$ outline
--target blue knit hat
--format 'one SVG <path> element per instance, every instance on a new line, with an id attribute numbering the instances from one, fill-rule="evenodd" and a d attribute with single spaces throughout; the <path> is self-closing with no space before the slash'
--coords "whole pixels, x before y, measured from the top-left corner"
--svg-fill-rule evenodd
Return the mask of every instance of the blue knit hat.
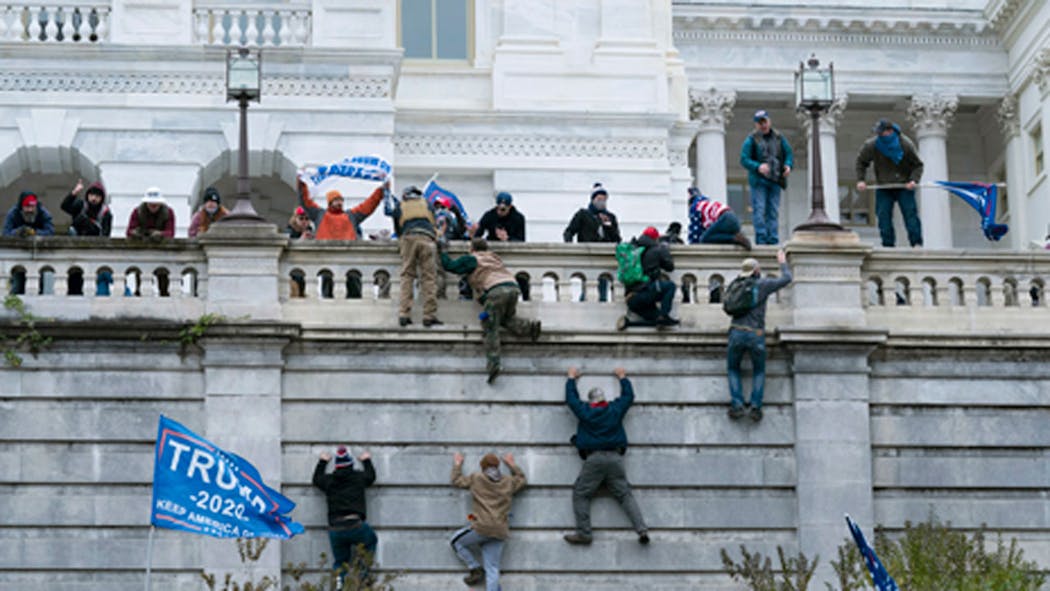
<path id="1" fill-rule="evenodd" d="M 335 463 L 334 465 L 335 469 L 352 468 L 354 462 L 347 449 L 345 446 L 340 446 L 337 450 L 337 454 L 335 458 Z"/>

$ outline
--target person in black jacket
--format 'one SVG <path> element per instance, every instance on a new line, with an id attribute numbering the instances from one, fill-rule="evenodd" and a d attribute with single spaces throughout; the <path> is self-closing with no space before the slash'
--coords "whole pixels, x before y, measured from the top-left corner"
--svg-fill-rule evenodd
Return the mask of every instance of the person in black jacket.
<path id="1" fill-rule="evenodd" d="M 626 286 L 626 299 L 628 310 L 642 317 L 646 324 L 668 326 L 679 324 L 679 320 L 670 316 L 676 291 L 675 283 L 662 277 L 662 272 L 674 271 L 674 263 L 668 244 L 659 242 L 660 234 L 655 227 L 650 226 L 645 229 L 642 234 L 631 243 L 644 249 L 641 259 L 642 268 L 647 280 Z M 618 320 L 617 329 L 624 330 L 630 323 L 625 315 Z"/>
<path id="2" fill-rule="evenodd" d="M 72 216 L 72 230 L 79 236 L 98 236 L 109 237 L 111 233 L 112 213 L 105 203 L 106 197 L 105 189 L 101 182 L 94 182 L 88 187 L 83 200 L 79 196 L 84 187 L 82 180 L 78 179 L 77 183 L 70 193 L 65 197 L 60 206 L 62 210 Z"/>
<path id="3" fill-rule="evenodd" d="M 364 580 L 368 574 L 368 562 L 361 562 L 362 558 L 355 555 L 358 546 L 362 544 L 369 555 L 373 557 L 379 540 L 367 520 L 365 489 L 375 482 L 376 476 L 369 452 L 363 452 L 359 457 L 363 471 L 354 470 L 354 461 L 345 446 L 340 446 L 337 450 L 333 474 L 326 474 L 327 463 L 333 458 L 329 452 L 322 452 L 313 474 L 312 483 L 325 494 L 327 498 L 329 535 L 334 561 L 333 569 L 340 572 L 340 588 L 345 573 L 350 572 L 356 567 Z"/>
<path id="4" fill-rule="evenodd" d="M 526 218 L 513 205 L 513 199 L 511 194 L 507 192 L 499 192 L 496 196 L 496 206 L 485 213 L 480 220 L 474 232 L 473 237 L 483 237 L 490 242 L 495 241 L 524 242 L 526 238 Z"/>
<path id="5" fill-rule="evenodd" d="M 572 440 L 584 463 L 573 489 L 573 508 L 576 524 L 576 531 L 563 537 L 570 544 L 589 545 L 592 540 L 590 513 L 590 500 L 604 483 L 627 514 L 642 544 L 649 544 L 648 530 L 626 477 L 623 457 L 626 452 L 628 441 L 622 422 L 634 399 L 633 388 L 624 368 L 616 368 L 613 373 L 620 382 L 621 396 L 611 402 L 606 401 L 604 393 L 600 388 L 592 388 L 588 393 L 586 403 L 580 400 L 577 383 L 580 373 L 576 367 L 569 367 L 565 393 L 566 403 L 579 421 L 577 431 Z"/>
<path id="6" fill-rule="evenodd" d="M 595 183 L 591 194 L 589 207 L 578 210 L 563 233 L 564 242 L 573 242 L 573 237 L 580 243 L 591 243 L 596 242 L 617 243 L 621 242 L 621 237 L 616 216 L 607 210 L 608 193 L 600 183 Z"/>

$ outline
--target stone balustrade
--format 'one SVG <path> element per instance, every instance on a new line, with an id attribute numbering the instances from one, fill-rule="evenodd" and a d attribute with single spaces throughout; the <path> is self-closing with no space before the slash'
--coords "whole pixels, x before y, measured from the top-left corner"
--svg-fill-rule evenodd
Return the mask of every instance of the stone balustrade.
<path id="1" fill-rule="evenodd" d="M 928 331 L 951 333 L 980 329 L 987 332 L 1028 331 L 1034 319 L 1046 316 L 1045 288 L 1050 277 L 1050 254 L 891 250 L 865 250 L 860 269 L 851 273 L 861 278 L 858 297 L 866 316 L 861 325 L 898 332 Z M 203 304 L 208 298 L 208 255 L 195 240 L 178 240 L 160 245 L 57 237 L 27 241 L 1 240 L 0 282 L 31 302 L 39 300 L 49 314 L 64 314 L 61 299 L 106 300 L 188 300 Z M 352 324 L 387 328 L 395 319 L 394 309 L 400 289 L 400 260 L 394 243 L 291 242 L 279 248 L 279 260 L 267 262 L 278 270 L 276 299 L 283 319 L 308 325 L 327 322 L 332 311 Z M 522 307 L 526 312 L 565 328 L 590 329 L 610 326 L 623 311 L 623 286 L 615 280 L 616 266 L 612 246 L 532 243 L 494 246 L 526 290 Z M 724 329 L 726 319 L 720 308 L 722 289 L 735 276 L 744 252 L 731 247 L 713 246 L 675 246 L 676 270 L 669 275 L 680 287 L 675 297 L 684 330 L 717 331 Z M 457 276 L 449 276 L 441 316 L 472 326 L 475 305 L 460 300 Z M 769 302 L 770 325 L 790 324 L 793 292 L 786 289 Z M 776 273 L 775 250 L 758 248 L 753 252 L 764 268 Z M 450 255 L 465 253 L 465 244 L 452 244 Z M 799 251 L 797 256 L 820 256 Z"/>
<path id="2" fill-rule="evenodd" d="M 99 43 L 107 41 L 110 27 L 110 3 L 103 1 L 90 2 L 74 1 L 52 2 L 39 2 L 30 0 L 0 6 L 0 42 L 57 43 Z"/>
<path id="3" fill-rule="evenodd" d="M 195 42 L 207 45 L 221 46 L 300 47 L 308 44 L 311 28 L 311 12 L 309 4 L 294 2 L 277 5 L 268 4 L 248 5 L 209 2 L 197 4 L 193 10 Z"/>

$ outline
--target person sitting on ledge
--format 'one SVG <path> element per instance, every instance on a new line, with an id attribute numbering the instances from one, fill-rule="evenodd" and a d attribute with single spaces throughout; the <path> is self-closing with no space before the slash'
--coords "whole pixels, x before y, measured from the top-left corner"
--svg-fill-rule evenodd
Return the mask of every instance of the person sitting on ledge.
<path id="1" fill-rule="evenodd" d="M 617 247 L 617 256 L 620 266 L 620 280 L 625 284 L 628 311 L 641 317 L 642 321 L 632 321 L 626 314 L 617 321 L 617 330 L 623 330 L 631 326 L 671 326 L 679 324 L 679 320 L 673 318 L 671 314 L 676 288 L 675 283 L 663 277 L 663 271 L 674 271 L 674 263 L 668 244 L 659 242 L 660 234 L 655 227 L 650 226 L 645 229 L 641 235 L 628 244 L 622 244 Z M 638 279 L 632 282 L 632 277 Z"/>
<path id="2" fill-rule="evenodd" d="M 54 228 L 51 215 L 41 203 L 33 192 L 23 191 L 20 195 L 17 204 L 9 210 L 6 217 L 3 232 L 3 236 L 16 237 L 50 236 L 54 234 Z"/>
<path id="3" fill-rule="evenodd" d="M 688 191 L 689 195 L 689 232 L 688 236 L 690 244 L 737 244 L 750 251 L 752 247 L 750 240 L 742 233 L 740 220 L 727 204 L 712 200 L 703 194 L 695 187 L 690 187 Z"/>

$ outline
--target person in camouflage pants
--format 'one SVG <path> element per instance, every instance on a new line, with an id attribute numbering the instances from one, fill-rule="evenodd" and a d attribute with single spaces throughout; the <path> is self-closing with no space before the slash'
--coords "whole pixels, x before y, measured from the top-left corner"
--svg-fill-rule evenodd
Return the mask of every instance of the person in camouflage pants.
<path id="1" fill-rule="evenodd" d="M 534 341 L 540 336 L 541 324 L 538 320 L 528 320 L 517 317 L 517 303 L 521 294 L 515 277 L 506 268 L 499 256 L 489 250 L 487 241 L 481 238 L 473 238 L 469 253 L 453 260 L 446 252 L 441 251 L 441 262 L 444 269 L 450 272 L 466 276 L 471 288 L 484 308 L 481 315 L 487 363 L 488 383 L 492 383 L 501 372 L 501 330 L 505 329 L 517 336 L 528 336 Z"/>

